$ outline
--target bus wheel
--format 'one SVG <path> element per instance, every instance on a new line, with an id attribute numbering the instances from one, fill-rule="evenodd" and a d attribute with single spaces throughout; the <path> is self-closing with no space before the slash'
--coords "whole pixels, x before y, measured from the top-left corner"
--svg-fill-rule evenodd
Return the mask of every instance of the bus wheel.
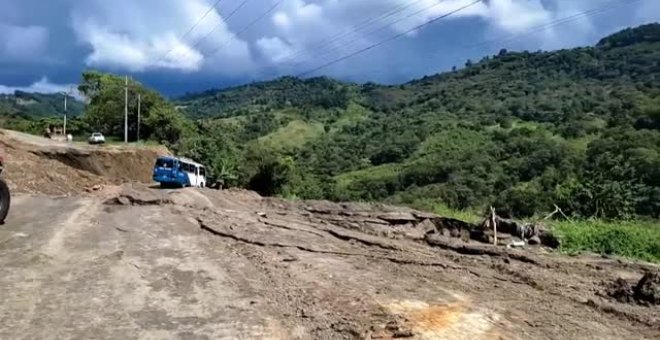
<path id="1" fill-rule="evenodd" d="M 0 224 L 4 223 L 4 221 L 7 216 L 10 206 L 10 194 L 9 189 L 6 183 L 3 179 L 0 179 Z"/>

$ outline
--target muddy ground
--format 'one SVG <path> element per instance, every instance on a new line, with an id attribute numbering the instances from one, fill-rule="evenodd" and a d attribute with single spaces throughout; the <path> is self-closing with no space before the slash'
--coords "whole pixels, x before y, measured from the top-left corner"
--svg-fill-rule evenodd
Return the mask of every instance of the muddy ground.
<path id="1" fill-rule="evenodd" d="M 217 191 L 204 189 L 162 190 L 135 185 L 106 188 L 90 195 L 59 198 L 24 194 L 15 197 L 8 222 L 0 230 L 0 339 L 118 339 L 378 339 L 399 338 L 438 339 L 660 339 L 660 307 L 629 301 L 620 302 L 606 294 L 618 278 L 634 283 L 647 271 L 658 271 L 658 266 L 592 256 L 567 257 L 542 248 L 510 249 L 465 241 L 435 232 L 432 216 L 384 206 L 286 201 L 262 198 L 251 192 L 237 190 Z"/>

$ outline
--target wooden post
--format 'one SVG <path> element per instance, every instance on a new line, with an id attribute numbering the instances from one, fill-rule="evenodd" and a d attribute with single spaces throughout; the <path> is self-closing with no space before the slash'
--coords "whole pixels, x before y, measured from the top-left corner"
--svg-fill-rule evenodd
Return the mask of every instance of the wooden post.
<path id="1" fill-rule="evenodd" d="M 491 222 L 493 227 L 494 233 L 494 245 L 497 246 L 497 228 L 496 219 L 495 210 L 492 206 L 490 207 L 491 213 Z"/>

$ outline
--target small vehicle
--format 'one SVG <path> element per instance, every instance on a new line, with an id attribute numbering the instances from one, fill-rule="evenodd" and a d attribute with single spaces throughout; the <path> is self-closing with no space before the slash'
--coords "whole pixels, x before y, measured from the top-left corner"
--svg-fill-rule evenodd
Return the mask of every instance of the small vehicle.
<path id="1" fill-rule="evenodd" d="M 10 206 L 10 194 L 8 186 L 4 179 L 0 178 L 0 224 L 3 224 L 8 214 Z M 0 174 L 4 169 L 4 160 L 0 155 Z"/>
<path id="2" fill-rule="evenodd" d="M 99 132 L 94 132 L 96 133 L 92 133 L 88 140 L 89 144 L 103 144 L 105 143 L 105 139 L 103 135 Z"/>
<path id="3" fill-rule="evenodd" d="M 168 156 L 158 157 L 153 170 L 153 180 L 160 183 L 161 187 L 205 187 L 207 182 L 205 165 L 197 163 L 190 159 Z"/>

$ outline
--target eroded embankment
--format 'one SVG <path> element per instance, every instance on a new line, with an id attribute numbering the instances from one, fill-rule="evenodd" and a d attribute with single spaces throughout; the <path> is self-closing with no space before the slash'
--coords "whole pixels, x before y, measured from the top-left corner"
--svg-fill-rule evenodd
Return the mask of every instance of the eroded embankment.
<path id="1" fill-rule="evenodd" d="M 0 131 L 0 154 L 5 158 L 5 169 L 4 176 L 13 192 L 40 193 L 51 195 L 71 195 L 99 185 L 133 182 L 150 183 L 154 161 L 157 156 L 170 153 L 164 147 L 110 146 L 90 146 L 83 144 L 68 144 L 9 131 Z"/>

